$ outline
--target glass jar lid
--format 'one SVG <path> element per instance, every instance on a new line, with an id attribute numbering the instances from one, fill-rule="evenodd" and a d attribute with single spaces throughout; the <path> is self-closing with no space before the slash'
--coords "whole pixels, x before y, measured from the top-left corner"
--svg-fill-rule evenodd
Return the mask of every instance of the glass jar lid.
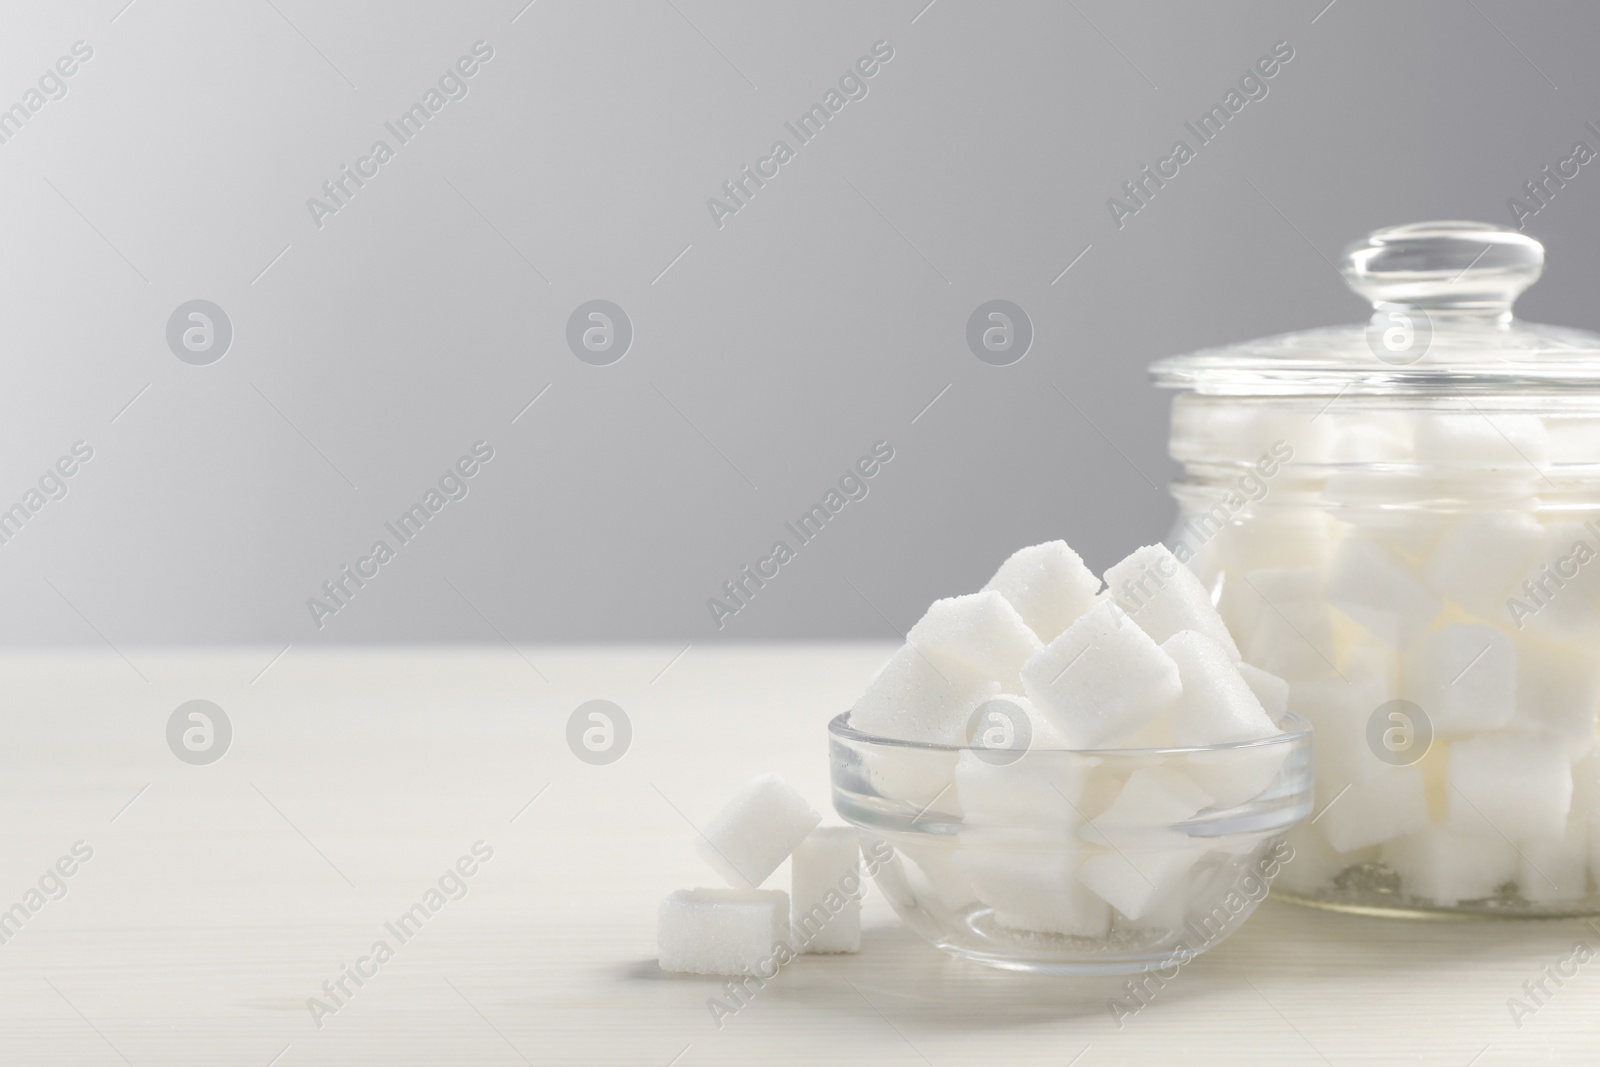
<path id="1" fill-rule="evenodd" d="M 1600 333 L 1523 322 L 1512 315 L 1512 302 L 1543 272 L 1544 248 L 1535 238 L 1511 229 L 1477 222 L 1437 221 L 1380 229 L 1344 249 L 1340 269 L 1350 287 L 1374 305 L 1369 323 L 1296 332 L 1163 359 L 1151 365 L 1156 384 L 1210 394 L 1251 395 L 1354 393 L 1565 392 L 1600 393 Z"/>

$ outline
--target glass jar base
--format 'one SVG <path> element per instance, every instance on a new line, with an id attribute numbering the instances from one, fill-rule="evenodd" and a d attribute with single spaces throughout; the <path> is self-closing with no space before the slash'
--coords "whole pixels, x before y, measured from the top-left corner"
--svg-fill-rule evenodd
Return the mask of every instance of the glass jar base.
<path id="1" fill-rule="evenodd" d="M 1385 918 L 1419 920 L 1525 919 L 1562 919 L 1600 916 L 1600 898 L 1589 897 L 1578 900 L 1542 903 L 1528 901 L 1516 896 L 1499 896 L 1445 905 L 1429 900 L 1391 892 L 1329 888 L 1325 893 L 1313 894 L 1297 893 L 1275 888 L 1272 893 L 1273 898 L 1298 905 L 1353 914 Z"/>

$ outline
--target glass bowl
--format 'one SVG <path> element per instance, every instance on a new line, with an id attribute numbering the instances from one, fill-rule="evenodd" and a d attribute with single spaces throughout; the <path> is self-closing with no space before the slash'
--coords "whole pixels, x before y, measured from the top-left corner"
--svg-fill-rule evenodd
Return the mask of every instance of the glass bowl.
<path id="1" fill-rule="evenodd" d="M 1071 975 L 1130 973 L 1182 965 L 1227 937 L 1252 913 L 1293 853 L 1283 835 L 1310 813 L 1313 800 L 1311 727 L 1287 713 L 1274 737 L 1200 747 L 1085 750 L 940 745 L 883 738 L 853 729 L 847 711 L 829 723 L 833 801 L 839 815 L 860 830 L 876 883 L 899 915 L 931 944 L 961 958 L 1012 970 Z"/>

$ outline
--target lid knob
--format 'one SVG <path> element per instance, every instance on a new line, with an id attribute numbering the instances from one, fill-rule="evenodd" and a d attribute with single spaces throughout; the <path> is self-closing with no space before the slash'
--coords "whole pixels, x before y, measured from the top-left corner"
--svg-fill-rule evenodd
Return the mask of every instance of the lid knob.
<path id="1" fill-rule="evenodd" d="M 1510 321 L 1512 303 L 1542 272 L 1545 252 L 1541 243 L 1524 233 L 1491 224 L 1465 221 L 1434 221 L 1380 229 L 1345 248 L 1341 270 L 1351 288 L 1374 304 L 1424 309 L 1430 313 Z"/>

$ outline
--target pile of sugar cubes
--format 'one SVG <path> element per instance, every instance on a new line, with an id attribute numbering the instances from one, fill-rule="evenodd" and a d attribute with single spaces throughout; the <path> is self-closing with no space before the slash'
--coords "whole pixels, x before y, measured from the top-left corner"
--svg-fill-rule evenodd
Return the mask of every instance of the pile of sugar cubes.
<path id="1" fill-rule="evenodd" d="M 960 816 L 963 826 L 956 847 L 902 846 L 907 857 L 954 909 L 975 903 L 992 909 L 996 922 L 1014 929 L 1080 937 L 1106 937 L 1114 922 L 1157 924 L 1176 921 L 1207 871 L 1227 865 L 1231 857 L 1209 854 L 1206 845 L 1171 827 L 1207 809 L 1229 808 L 1254 798 L 1275 779 L 1287 748 L 1264 745 L 1253 763 L 1237 751 L 1197 754 L 1197 758 L 1129 771 L 1126 762 L 1073 757 L 1070 766 L 1049 757 L 1055 751 L 1193 746 L 1266 738 L 1283 733 L 1277 722 L 1287 707 L 1287 684 L 1244 661 L 1204 585 L 1162 545 L 1140 548 L 1107 571 L 1103 583 L 1063 540 L 1023 548 L 1006 561 L 981 592 L 935 601 L 851 710 L 850 725 L 866 734 L 964 748 L 960 751 L 901 748 L 867 769 L 882 796 Z M 970 736 L 975 711 L 1000 698 L 1027 718 L 1027 750 L 1015 761 L 986 760 Z M 1044 828 L 1053 840 L 1070 840 L 1073 846 L 1035 849 L 1006 837 L 1013 827 Z M 1227 755 L 1213 764 L 1198 756 Z"/>
<path id="2" fill-rule="evenodd" d="M 791 787 L 774 773 L 755 777 L 708 822 L 695 844 L 699 854 L 726 883 L 726 887 L 677 890 L 663 899 L 658 912 L 658 961 L 664 971 L 729 975 L 750 974 L 765 980 L 800 953 L 853 953 L 860 950 L 861 854 L 856 831 L 849 827 L 820 827 L 821 816 Z M 759 888 L 787 858 L 790 862 L 792 894 Z"/>
<path id="3" fill-rule="evenodd" d="M 1315 725 L 1318 818 L 1290 834 L 1298 857 L 1278 885 L 1306 895 L 1326 895 L 1360 878 L 1397 875 L 1400 894 L 1446 906 L 1514 893 L 1532 904 L 1558 904 L 1587 898 L 1600 879 L 1600 513 L 1591 508 L 1593 476 L 1576 492 L 1564 465 L 1593 465 L 1600 454 L 1600 421 L 1556 415 L 1437 411 L 1313 410 L 1235 404 L 1229 411 L 1184 397 L 1174 409 L 1174 456 L 1218 461 L 1291 445 L 1295 462 L 1277 476 L 1294 503 L 1263 502 L 1227 522 L 1207 518 L 1208 500 L 1191 507 L 1176 536 L 1201 542 L 1191 566 L 1218 598 L 1219 608 L 1247 658 L 1289 680 L 1292 706 Z"/>

